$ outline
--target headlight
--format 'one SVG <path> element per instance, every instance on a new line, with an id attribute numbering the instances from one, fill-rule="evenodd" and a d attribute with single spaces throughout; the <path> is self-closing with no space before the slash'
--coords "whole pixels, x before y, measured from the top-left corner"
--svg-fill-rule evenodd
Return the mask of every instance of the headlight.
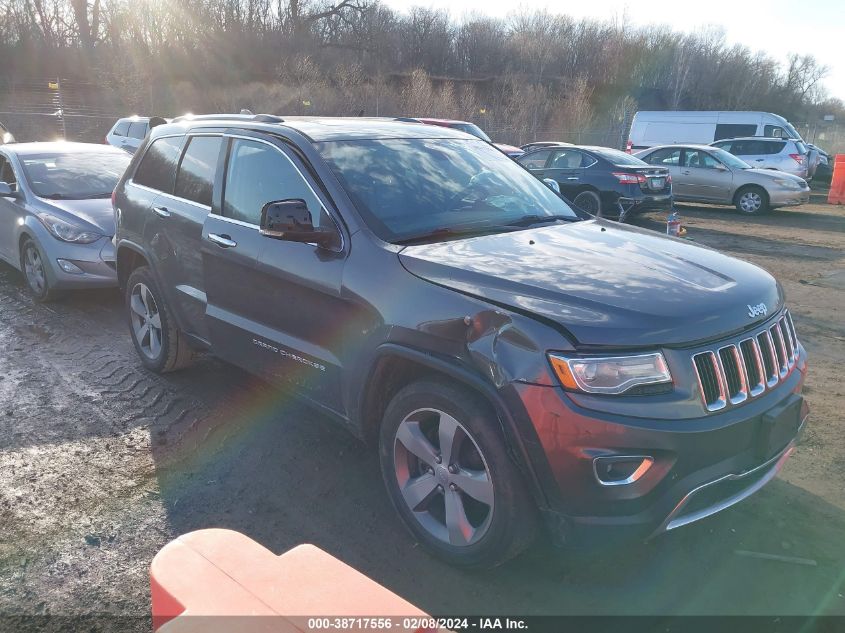
<path id="1" fill-rule="evenodd" d="M 93 243 L 103 237 L 100 233 L 89 231 L 84 228 L 48 214 L 43 214 L 38 216 L 42 223 L 54 237 L 66 242 L 85 244 Z"/>
<path id="2" fill-rule="evenodd" d="M 790 179 L 776 178 L 774 182 L 783 187 L 789 189 L 799 190 L 802 189 L 802 185 L 800 183 Z"/>
<path id="3" fill-rule="evenodd" d="M 566 357 L 550 353 L 549 358 L 556 373 L 563 386 L 569 389 L 589 393 L 612 394 L 621 394 L 636 386 L 671 382 L 672 378 L 662 352 L 645 354 L 610 357 Z"/>

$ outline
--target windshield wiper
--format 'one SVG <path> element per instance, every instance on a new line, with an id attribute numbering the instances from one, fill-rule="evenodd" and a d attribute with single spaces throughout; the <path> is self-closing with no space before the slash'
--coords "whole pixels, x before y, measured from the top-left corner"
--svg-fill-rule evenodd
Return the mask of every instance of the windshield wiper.
<path id="1" fill-rule="evenodd" d="M 451 227 L 441 227 L 428 232 L 410 236 L 393 241 L 393 243 L 403 245 L 417 242 L 426 241 L 459 236 L 464 237 L 471 235 L 479 235 L 487 233 L 506 232 L 517 230 L 517 226 L 508 224 L 510 225 L 487 225 L 483 226 L 459 228 Z"/>
<path id="2" fill-rule="evenodd" d="M 558 221 L 576 221 L 580 219 L 576 216 L 574 217 L 559 215 L 542 215 L 530 214 L 507 224 L 507 226 L 513 226 L 522 227 Z"/>
<path id="3" fill-rule="evenodd" d="M 53 193 L 41 195 L 39 197 L 47 199 L 58 200 L 64 200 L 75 199 L 75 197 L 69 196 L 66 194 L 57 192 Z"/>

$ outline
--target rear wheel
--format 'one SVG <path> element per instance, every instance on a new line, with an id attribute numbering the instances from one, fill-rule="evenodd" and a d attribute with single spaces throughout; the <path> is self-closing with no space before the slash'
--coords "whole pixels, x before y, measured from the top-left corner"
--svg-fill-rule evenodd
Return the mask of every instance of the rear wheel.
<path id="1" fill-rule="evenodd" d="M 599 194 L 593 191 L 588 190 L 580 192 L 574 199 L 573 203 L 582 210 L 593 215 L 598 215 L 601 211 L 601 200 Z"/>
<path id="2" fill-rule="evenodd" d="M 469 391 L 432 381 L 420 381 L 405 387 L 393 398 L 384 417 L 380 437 L 380 459 L 384 481 L 393 504 L 413 536 L 431 552 L 453 565 L 465 567 L 493 567 L 520 553 L 533 540 L 536 524 L 536 511 L 515 465 L 508 456 L 494 414 L 482 400 Z"/>
<path id="3" fill-rule="evenodd" d="M 735 197 L 735 206 L 738 211 L 744 214 L 752 215 L 764 213 L 769 210 L 769 200 L 767 192 L 762 187 L 752 186 L 740 188 Z"/>
<path id="4" fill-rule="evenodd" d="M 48 263 L 41 249 L 33 239 L 27 238 L 21 244 L 20 258 L 21 268 L 30 291 L 37 302 L 48 302 L 58 298 L 61 294 L 51 287 L 47 272 Z"/>
<path id="5" fill-rule="evenodd" d="M 158 373 L 163 373 L 185 367 L 191 363 L 194 355 L 185 338 L 172 319 L 167 305 L 149 268 L 145 266 L 135 269 L 130 275 L 127 282 L 125 300 L 131 336 L 137 352 L 145 367 Z"/>

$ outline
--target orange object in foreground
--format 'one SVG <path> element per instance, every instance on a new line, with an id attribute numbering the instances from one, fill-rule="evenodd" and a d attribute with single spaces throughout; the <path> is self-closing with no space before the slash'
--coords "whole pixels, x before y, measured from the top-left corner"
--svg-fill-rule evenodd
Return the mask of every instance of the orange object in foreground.
<path id="1" fill-rule="evenodd" d="M 834 161 L 833 171 L 828 200 L 828 204 L 845 204 L 845 154 L 836 154 Z"/>
<path id="2" fill-rule="evenodd" d="M 313 618 L 351 618 L 344 631 L 373 631 L 373 625 L 356 625 L 355 618 L 392 618 L 394 630 L 422 631 L 427 629 L 414 626 L 409 629 L 402 627 L 403 620 L 409 617 L 413 621 L 428 617 L 424 612 L 356 570 L 313 545 L 300 545 L 279 556 L 240 533 L 222 529 L 208 529 L 188 533 L 167 544 L 154 558 L 150 568 L 152 603 L 153 629 L 159 633 L 235 631 L 241 632 L 278 631 L 290 632 L 315 630 Z"/>

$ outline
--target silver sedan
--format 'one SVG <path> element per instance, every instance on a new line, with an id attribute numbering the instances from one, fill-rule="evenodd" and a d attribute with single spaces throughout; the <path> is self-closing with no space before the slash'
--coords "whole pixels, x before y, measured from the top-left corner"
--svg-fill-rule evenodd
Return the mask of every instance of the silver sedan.
<path id="1" fill-rule="evenodd" d="M 22 271 L 36 300 L 47 301 L 66 289 L 117 286 L 112 239 L 115 227 L 111 198 L 112 191 L 131 159 L 124 151 L 105 145 L 61 142 L 57 143 L 20 143 L 0 146 L 0 258 Z"/>
<path id="2" fill-rule="evenodd" d="M 655 147 L 635 153 L 637 157 L 650 164 L 669 168 L 672 179 L 674 200 L 733 205 L 740 212 L 746 214 L 757 214 L 779 207 L 800 205 L 809 202 L 810 188 L 804 179 L 794 175 L 766 169 L 756 169 L 725 150 L 705 145 L 668 145 Z"/>

